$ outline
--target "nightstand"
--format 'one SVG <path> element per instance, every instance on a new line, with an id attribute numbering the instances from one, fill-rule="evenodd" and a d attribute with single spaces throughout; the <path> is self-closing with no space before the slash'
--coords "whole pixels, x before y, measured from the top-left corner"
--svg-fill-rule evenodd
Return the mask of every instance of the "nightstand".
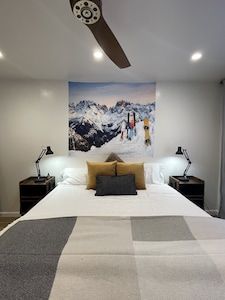
<path id="1" fill-rule="evenodd" d="M 184 182 L 179 180 L 179 176 L 170 176 L 169 181 L 169 185 L 178 191 L 187 198 L 201 208 L 204 209 L 204 181 L 196 177 L 192 176 L 188 176 L 189 180 L 190 181 Z"/>
<path id="2" fill-rule="evenodd" d="M 44 182 L 36 182 L 34 181 L 38 178 L 36 177 L 30 177 L 23 180 L 19 183 L 20 193 L 20 214 L 23 215 L 26 213 L 42 199 L 52 190 L 55 188 L 55 177 L 50 176 L 52 177 L 47 178 L 47 176 Z"/>

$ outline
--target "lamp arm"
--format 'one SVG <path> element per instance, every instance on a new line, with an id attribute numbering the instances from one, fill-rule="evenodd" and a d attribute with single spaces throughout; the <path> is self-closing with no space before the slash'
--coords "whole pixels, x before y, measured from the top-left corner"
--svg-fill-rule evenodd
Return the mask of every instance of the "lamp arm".
<path id="1" fill-rule="evenodd" d="M 37 160 L 36 163 L 35 162 L 36 166 L 36 167 L 38 178 L 39 180 L 41 176 L 40 171 L 39 163 Z"/>
<path id="2" fill-rule="evenodd" d="M 42 149 L 42 150 L 37 160 L 36 159 L 36 163 L 40 163 L 39 162 L 42 158 L 46 152 L 46 149 Z"/>
<path id="3" fill-rule="evenodd" d="M 42 149 L 42 150 L 38 158 L 35 163 L 36 164 L 36 168 L 38 177 L 39 180 L 41 176 L 39 163 L 42 158 L 46 152 L 47 150 L 46 149 Z"/>
<path id="4" fill-rule="evenodd" d="M 186 149 L 183 149 L 183 153 L 186 159 L 190 164 L 191 162 L 191 161 Z"/>
<path id="5" fill-rule="evenodd" d="M 186 149 L 183 149 L 183 153 L 185 157 L 188 162 L 188 164 L 185 170 L 184 169 L 184 173 L 183 176 L 186 177 L 187 175 L 187 173 L 192 163 Z"/>
<path id="6" fill-rule="evenodd" d="M 188 164 L 185 170 L 184 171 L 183 177 L 186 177 L 187 175 L 187 173 L 191 165 L 191 163 L 188 163 Z"/>

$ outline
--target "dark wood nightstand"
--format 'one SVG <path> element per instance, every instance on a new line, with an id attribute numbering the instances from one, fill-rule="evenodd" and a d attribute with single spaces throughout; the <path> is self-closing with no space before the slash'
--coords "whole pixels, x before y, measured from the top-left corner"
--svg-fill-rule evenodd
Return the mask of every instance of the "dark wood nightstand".
<path id="1" fill-rule="evenodd" d="M 23 180 L 19 183 L 20 191 L 20 214 L 23 215 L 27 212 L 34 206 L 42 199 L 52 190 L 55 188 L 55 177 L 50 176 L 52 177 L 47 178 L 47 176 L 44 182 L 36 182 L 34 181 L 38 178 L 36 177 L 30 177 Z"/>
<path id="2" fill-rule="evenodd" d="M 188 176 L 189 180 L 190 181 L 184 182 L 179 180 L 179 176 L 170 176 L 169 181 L 169 185 L 178 191 L 187 198 L 201 208 L 204 209 L 204 181 L 196 177 L 192 176 Z"/>

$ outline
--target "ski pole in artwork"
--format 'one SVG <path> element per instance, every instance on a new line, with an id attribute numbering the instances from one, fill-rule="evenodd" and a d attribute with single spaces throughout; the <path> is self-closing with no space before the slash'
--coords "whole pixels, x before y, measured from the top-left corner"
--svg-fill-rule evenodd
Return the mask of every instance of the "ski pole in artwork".
<path id="1" fill-rule="evenodd" d="M 124 140 L 126 134 L 127 124 L 125 120 L 123 120 L 121 124 L 121 134 L 120 139 L 123 140 Z"/>
<path id="2" fill-rule="evenodd" d="M 146 146 L 150 146 L 151 144 L 150 129 L 150 123 L 149 119 L 145 118 L 144 120 L 144 124 L 145 138 L 145 142 Z"/>
<path id="3" fill-rule="evenodd" d="M 129 112 L 128 115 L 127 133 L 127 136 L 128 140 L 132 140 L 133 137 L 136 136 L 136 119 L 135 112 Z"/>

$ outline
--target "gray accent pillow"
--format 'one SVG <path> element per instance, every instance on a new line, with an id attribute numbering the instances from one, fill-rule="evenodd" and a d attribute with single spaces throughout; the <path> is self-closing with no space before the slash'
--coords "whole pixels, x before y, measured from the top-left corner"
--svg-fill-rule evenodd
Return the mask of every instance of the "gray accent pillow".
<path id="1" fill-rule="evenodd" d="M 111 153 L 107 158 L 105 161 L 106 162 L 118 161 L 119 162 L 124 162 L 117 154 L 113 153 Z"/>
<path id="2" fill-rule="evenodd" d="M 96 192 L 95 196 L 116 195 L 137 195 L 136 187 L 135 182 L 135 175 L 131 174 L 127 175 L 113 176 L 104 176 L 102 175 L 96 176 Z"/>

